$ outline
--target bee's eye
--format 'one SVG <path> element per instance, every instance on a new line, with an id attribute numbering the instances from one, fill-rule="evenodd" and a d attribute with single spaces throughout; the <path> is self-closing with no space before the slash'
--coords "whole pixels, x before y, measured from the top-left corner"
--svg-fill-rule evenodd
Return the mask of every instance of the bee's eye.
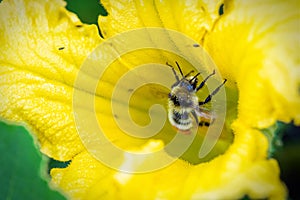
<path id="1" fill-rule="evenodd" d="M 188 91 L 193 91 L 194 89 L 193 85 L 188 85 L 187 87 Z"/>

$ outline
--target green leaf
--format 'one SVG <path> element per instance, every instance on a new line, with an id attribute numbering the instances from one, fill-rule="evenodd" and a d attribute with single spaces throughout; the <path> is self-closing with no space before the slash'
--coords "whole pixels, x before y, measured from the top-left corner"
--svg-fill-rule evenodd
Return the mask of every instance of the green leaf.
<path id="1" fill-rule="evenodd" d="M 80 19 L 83 23 L 93 24 L 97 24 L 98 16 L 101 15 L 106 16 L 107 14 L 107 12 L 103 6 L 101 5 L 99 0 L 85 0 L 83 4 L 83 1 L 81 0 L 64 0 L 68 3 L 67 4 L 66 8 L 70 11 L 76 13 Z"/>
<path id="2" fill-rule="evenodd" d="M 269 157 L 273 157 L 275 152 L 283 146 L 282 138 L 286 129 L 287 126 L 288 125 L 278 121 L 272 126 L 266 129 L 263 129 L 261 130 L 268 139 L 269 143 L 268 155 Z"/>
<path id="3" fill-rule="evenodd" d="M 14 200 L 25 199 L 36 200 L 34 199 L 42 200 L 51 199 L 59 200 L 66 199 L 57 191 L 53 190 L 50 188 L 46 179 L 49 179 L 46 172 L 47 160 L 37 149 L 34 143 L 32 136 L 28 133 L 24 127 L 8 125 L 3 122 L 0 122 L 0 153 L 1 151 L 0 160 L 0 199 Z"/>

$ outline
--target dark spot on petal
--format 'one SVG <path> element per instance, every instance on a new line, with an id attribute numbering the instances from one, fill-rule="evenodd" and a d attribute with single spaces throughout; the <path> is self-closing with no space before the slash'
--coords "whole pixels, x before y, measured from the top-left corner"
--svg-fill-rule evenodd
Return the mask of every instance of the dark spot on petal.
<path id="1" fill-rule="evenodd" d="M 79 25 L 81 24 L 75 26 L 78 28 L 79 28 L 83 26 L 84 25 Z"/>
<path id="2" fill-rule="evenodd" d="M 200 47 L 200 45 L 198 44 L 193 44 L 193 47 Z"/>
<path id="3" fill-rule="evenodd" d="M 66 48 L 64 47 L 59 47 L 58 50 L 62 50 Z"/>
<path id="4" fill-rule="evenodd" d="M 219 14 L 220 16 L 224 14 L 224 4 L 221 4 L 219 8 Z"/>
<path id="5" fill-rule="evenodd" d="M 128 89 L 128 92 L 133 92 L 135 90 L 133 89 Z"/>
<path id="6" fill-rule="evenodd" d="M 118 118 L 118 115 L 114 114 L 114 118 Z"/>

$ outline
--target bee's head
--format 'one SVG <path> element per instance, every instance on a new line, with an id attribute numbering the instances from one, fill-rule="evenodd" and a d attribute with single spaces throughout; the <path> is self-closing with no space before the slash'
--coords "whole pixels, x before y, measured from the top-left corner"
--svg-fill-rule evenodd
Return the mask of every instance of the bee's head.
<path id="1" fill-rule="evenodd" d="M 189 78 L 185 78 L 180 81 L 179 81 L 172 85 L 172 89 L 177 88 L 175 87 L 185 89 L 189 92 L 194 92 L 195 88 L 196 89 L 198 81 L 198 79 L 194 77 L 187 77 Z"/>
<path id="2" fill-rule="evenodd" d="M 192 76 L 188 77 L 186 82 L 188 82 L 193 89 L 194 91 L 196 89 L 198 82 L 197 74 L 196 76 Z"/>
<path id="3" fill-rule="evenodd" d="M 195 102 L 194 96 L 195 96 L 193 92 L 194 91 L 193 88 L 190 92 L 190 89 L 185 87 L 179 87 L 179 86 L 175 88 L 169 94 L 169 100 L 173 102 L 174 106 L 179 106 L 185 108 L 189 107 L 193 107 L 193 106 Z M 192 87 L 191 84 L 190 87 Z"/>

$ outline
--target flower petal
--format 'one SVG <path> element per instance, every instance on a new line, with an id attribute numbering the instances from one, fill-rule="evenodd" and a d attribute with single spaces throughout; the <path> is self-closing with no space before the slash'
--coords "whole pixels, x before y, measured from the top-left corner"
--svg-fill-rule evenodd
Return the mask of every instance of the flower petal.
<path id="1" fill-rule="evenodd" d="M 268 143 L 267 139 L 257 130 L 249 129 L 240 122 L 235 122 L 234 129 L 237 134 L 234 142 L 225 154 L 220 156 L 209 162 L 196 165 L 191 165 L 184 161 L 178 160 L 169 166 L 160 170 L 151 173 L 137 174 L 130 174 L 113 170 L 103 165 L 88 154 L 84 153 L 77 155 L 70 165 L 65 169 L 53 169 L 51 172 L 54 182 L 62 187 L 71 197 L 81 199 L 111 199 L 115 198 L 120 199 L 234 199 L 241 198 L 246 194 L 251 198 L 258 198 L 283 199 L 286 195 L 285 187 L 278 178 L 279 174 L 279 169 L 276 161 L 266 159 L 266 151 Z M 151 140 L 145 146 L 137 150 L 139 153 L 153 151 L 159 147 L 161 142 Z M 149 163 L 145 160 L 141 162 L 125 157 L 123 164 L 134 167 L 139 167 Z"/>
<path id="2" fill-rule="evenodd" d="M 223 75 L 236 82 L 239 90 L 239 118 L 252 127 L 266 128 L 274 124 L 276 120 L 281 120 L 287 122 L 294 120 L 296 124 L 300 124 L 300 94 L 299 90 L 300 84 L 300 70 L 299 66 L 300 62 L 298 52 L 300 47 L 299 44 L 299 1 L 284 1 L 270 0 L 263 3 L 259 3 L 255 1 L 247 1 L 240 0 L 225 2 L 225 9 L 224 14 L 217 23 L 213 31 L 206 36 L 205 43 L 206 48 L 220 69 Z"/>
<path id="3" fill-rule="evenodd" d="M 1 116 L 12 120 L 25 121 L 32 126 L 34 130 L 40 133 L 39 138 L 42 143 L 43 151 L 52 156 L 61 160 L 70 159 L 76 154 L 70 165 L 64 169 L 53 169 L 51 173 L 55 183 L 59 184 L 70 196 L 80 199 L 93 199 L 106 198 L 128 199 L 129 197 L 142 198 L 196 199 L 201 198 L 241 198 L 245 193 L 254 198 L 262 198 L 271 197 L 284 198 L 286 194 L 285 188 L 280 181 L 277 163 L 273 160 L 267 160 L 267 139 L 258 131 L 248 127 L 252 122 L 240 120 L 235 123 L 234 128 L 236 135 L 233 143 L 225 154 L 219 156 L 209 162 L 193 166 L 182 160 L 178 160 L 173 164 L 166 168 L 153 173 L 132 175 L 115 171 L 103 165 L 86 152 L 81 152 L 82 146 L 79 139 L 75 134 L 75 127 L 72 116 L 72 85 L 74 81 L 79 67 L 85 57 L 100 41 L 95 27 L 76 27 L 77 22 L 72 22 L 75 18 L 55 4 L 41 4 L 37 2 L 26 3 L 15 1 L 16 5 L 20 8 L 20 13 L 29 17 L 16 16 L 14 7 L 9 8 L 9 4 L 5 2 L 0 6 L 9 12 L 3 12 L 0 22 L 4 44 L 1 50 L 6 53 L 0 56 L 1 74 L 0 95 L 4 100 L 0 107 Z M 154 6 L 145 2 L 140 1 L 133 4 L 129 2 L 117 3 L 105 3 L 110 15 L 106 20 L 100 19 L 100 25 L 107 26 L 102 28 L 106 37 L 111 36 L 121 31 L 144 26 L 162 26 L 183 31 L 199 41 L 207 30 L 211 30 L 217 17 L 212 17 L 205 23 L 199 23 L 203 17 L 201 9 L 210 7 L 200 7 L 187 14 L 178 15 L 181 27 L 174 23 L 168 23 L 168 18 L 171 11 L 162 6 L 171 7 L 171 2 L 164 1 L 156 2 Z M 149 142 L 135 152 L 139 152 L 156 150 L 157 146 L 152 143 L 162 144 L 161 140 Z M 246 89 L 253 78 L 244 82 L 232 73 L 227 73 L 232 80 L 238 80 L 239 88 Z M 146 160 L 140 163 L 127 157 L 122 164 L 137 167 L 148 164 Z M 48 22 L 48 16 L 38 15 L 43 8 L 51 14 L 56 13 Z M 201 19 L 191 22 L 183 17 L 188 16 L 199 15 Z M 11 25 L 18 19 L 24 20 L 17 29 Z M 37 7 L 42 6 L 29 12 L 24 6 Z M 148 18 L 149 13 L 156 17 L 152 20 Z M 69 35 L 72 35 L 72 41 L 68 41 Z M 247 114 L 241 113 L 241 120 Z M 64 59 L 60 56 L 65 50 Z M 144 190 L 139 190 L 142 184 Z M 47 45 L 46 40 L 52 41 Z M 142 17 L 136 19 L 137 14 Z M 109 107 L 103 109 L 108 111 Z"/>
<path id="4" fill-rule="evenodd" d="M 26 123 L 38 137 L 43 152 L 52 157 L 59 160 L 68 160 L 83 149 L 81 142 L 76 132 L 72 114 L 72 86 L 79 68 L 86 56 L 99 44 L 100 40 L 96 26 L 89 26 L 81 24 L 78 18 L 64 9 L 65 3 L 59 0 L 51 1 L 19 1 L 21 0 L 7 1 L 4 0 L 0 5 L 0 39 L 1 43 L 0 48 L 1 53 L 0 58 L 0 116 L 6 119 Z"/>
<path id="5" fill-rule="evenodd" d="M 201 1 L 196 0 L 188 1 L 178 1 L 175 3 L 171 0 L 156 0 L 152 1 L 144 0 L 123 0 L 119 1 L 111 0 L 103 0 L 101 2 L 105 7 L 109 14 L 105 17 L 100 16 L 98 22 L 104 36 L 106 37 L 110 37 L 118 33 L 142 27 L 164 27 L 170 29 L 177 30 L 188 35 L 197 41 L 201 41 L 202 38 L 206 31 L 209 31 L 219 16 L 218 14 L 219 8 L 222 4 L 223 0 L 205 1 L 207 0 Z"/>

